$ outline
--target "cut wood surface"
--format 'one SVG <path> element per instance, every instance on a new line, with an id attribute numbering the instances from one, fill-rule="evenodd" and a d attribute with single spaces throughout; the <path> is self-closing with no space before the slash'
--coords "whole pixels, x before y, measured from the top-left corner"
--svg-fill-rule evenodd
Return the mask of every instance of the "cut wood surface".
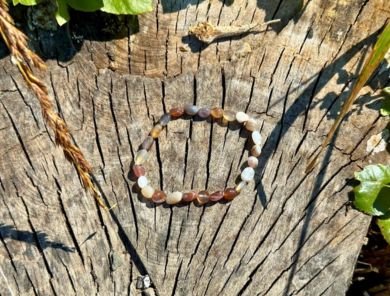
<path id="1" fill-rule="evenodd" d="M 365 238 L 370 218 L 348 206 L 350 188 L 348 181 L 356 170 L 370 162 L 390 162 L 386 152 L 371 155 L 366 149 L 368 139 L 381 131 L 387 121 L 379 117 L 379 102 L 371 101 L 366 91 L 342 125 L 335 140 L 326 150 L 319 165 L 308 176 L 304 173 L 308 157 L 317 150 L 354 82 L 370 47 L 390 14 L 390 3 L 385 0 L 357 1 L 348 0 L 272 1 L 176 1 L 160 0 L 155 7 L 155 11 L 137 18 L 75 13 L 69 26 L 52 33 L 24 23 L 34 50 L 47 59 L 48 71 L 44 78 L 59 112 L 69 126 L 75 141 L 93 166 L 94 177 L 108 205 L 117 205 L 110 213 L 104 210 L 84 191 L 74 168 L 67 162 L 44 123 L 37 100 L 29 90 L 1 44 L 0 77 L 0 295 L 207 295 L 344 295 L 349 285 L 358 254 Z M 140 198 L 127 175 L 136 150 L 153 125 L 166 110 L 185 103 L 247 111 L 260 121 L 265 144 L 255 182 L 231 203 L 218 203 L 202 207 L 191 204 L 182 206 L 153 205 Z M 245 138 L 234 124 L 228 128 L 204 121 L 177 120 L 171 123 L 153 148 L 146 166 L 152 183 L 166 190 L 207 189 L 212 191 L 235 183 L 245 158 Z M 270 25 L 267 31 L 228 39 L 205 46 L 188 34 L 188 28 L 202 21 L 224 26 L 261 23 L 279 17 L 283 23 Z M 384 64 L 369 83 L 374 93 L 389 76 Z M 144 290 L 136 287 L 139 275 L 150 275 L 152 287 Z"/>

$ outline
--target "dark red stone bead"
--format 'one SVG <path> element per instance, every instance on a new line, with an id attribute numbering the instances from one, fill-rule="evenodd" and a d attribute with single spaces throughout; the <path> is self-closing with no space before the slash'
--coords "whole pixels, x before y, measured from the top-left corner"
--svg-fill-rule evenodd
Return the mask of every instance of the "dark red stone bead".
<path id="1" fill-rule="evenodd" d="M 223 199 L 224 195 L 224 192 L 222 191 L 217 191 L 213 193 L 212 193 L 209 198 L 211 200 L 209 201 L 213 201 L 215 202 L 220 200 Z"/>
<path id="2" fill-rule="evenodd" d="M 225 188 L 224 195 L 224 199 L 229 201 L 233 200 L 237 195 L 238 197 L 239 192 L 234 188 L 227 188 L 226 190 Z"/>
<path id="3" fill-rule="evenodd" d="M 166 198 L 166 194 L 162 191 L 158 190 L 156 190 L 153 195 L 152 198 L 153 202 L 158 203 L 158 204 L 161 203 L 165 202 Z"/>
<path id="4" fill-rule="evenodd" d="M 182 201 L 187 202 L 192 202 L 192 201 L 197 199 L 197 193 L 195 192 L 188 192 L 183 194 Z"/>
<path id="5" fill-rule="evenodd" d="M 132 168 L 132 174 L 136 177 L 138 178 L 145 175 L 145 168 L 143 166 L 139 165 L 134 165 Z"/>

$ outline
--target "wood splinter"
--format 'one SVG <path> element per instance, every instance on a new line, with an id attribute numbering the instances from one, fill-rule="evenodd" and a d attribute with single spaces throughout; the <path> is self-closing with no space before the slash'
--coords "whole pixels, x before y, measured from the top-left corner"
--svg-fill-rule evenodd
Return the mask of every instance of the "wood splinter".
<path id="1" fill-rule="evenodd" d="M 239 26 L 215 26 L 207 22 L 200 22 L 193 26 L 189 27 L 189 35 L 195 36 L 199 40 L 206 44 L 209 44 L 218 39 L 230 37 L 238 36 L 245 33 L 254 32 L 258 32 L 254 29 L 257 27 L 266 26 L 271 24 L 280 22 L 280 18 L 275 20 L 273 20 L 263 23 L 257 23 Z"/>

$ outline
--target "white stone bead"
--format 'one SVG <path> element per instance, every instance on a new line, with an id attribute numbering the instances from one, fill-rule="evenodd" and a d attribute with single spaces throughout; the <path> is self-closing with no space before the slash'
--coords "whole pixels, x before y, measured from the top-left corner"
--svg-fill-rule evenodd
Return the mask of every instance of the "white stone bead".
<path id="1" fill-rule="evenodd" d="M 254 145 L 251 150 L 251 155 L 256 157 L 260 156 L 260 155 L 262 151 L 261 146 L 259 145 Z"/>
<path id="2" fill-rule="evenodd" d="M 141 187 L 141 189 L 147 186 L 149 182 L 147 178 L 144 176 L 142 176 L 138 178 L 137 183 L 140 189 Z"/>
<path id="3" fill-rule="evenodd" d="M 241 123 L 245 122 L 249 120 L 249 116 L 245 113 L 240 111 L 241 112 L 237 112 L 236 114 L 236 118 L 237 122 Z"/>
<path id="4" fill-rule="evenodd" d="M 253 168 L 252 167 L 248 167 L 244 169 L 241 174 L 241 179 L 244 181 L 248 182 L 253 180 L 255 175 L 255 172 Z"/>
<path id="5" fill-rule="evenodd" d="M 235 188 L 235 189 L 237 192 L 241 192 L 245 187 L 248 183 L 245 181 L 241 181 Z"/>
<path id="6" fill-rule="evenodd" d="M 262 141 L 262 137 L 260 133 L 261 132 L 255 131 L 254 130 L 251 134 L 251 136 L 252 140 L 255 145 L 260 145 Z"/>
<path id="7" fill-rule="evenodd" d="M 247 162 L 248 162 L 249 167 L 256 168 L 258 166 L 258 162 L 259 162 L 257 157 L 253 156 L 251 156 L 249 157 Z"/>
<path id="8" fill-rule="evenodd" d="M 180 202 L 182 198 L 183 195 L 182 192 L 180 192 L 176 191 L 176 192 L 169 193 L 166 198 L 166 203 L 169 204 L 176 204 Z"/>
<path id="9" fill-rule="evenodd" d="M 144 187 L 143 187 L 141 191 L 142 194 L 145 198 L 150 199 L 151 199 L 155 191 L 156 190 L 152 187 L 148 185 Z"/>

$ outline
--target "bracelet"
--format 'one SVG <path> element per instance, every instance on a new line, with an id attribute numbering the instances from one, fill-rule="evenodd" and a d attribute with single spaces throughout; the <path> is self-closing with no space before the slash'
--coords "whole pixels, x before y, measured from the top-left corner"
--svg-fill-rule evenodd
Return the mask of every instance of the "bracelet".
<path id="1" fill-rule="evenodd" d="M 158 204 L 166 202 L 168 204 L 177 204 L 181 202 L 195 202 L 200 205 L 204 205 L 208 202 L 226 201 L 230 201 L 239 195 L 243 188 L 254 179 L 255 173 L 255 169 L 258 165 L 258 158 L 261 153 L 261 146 L 262 138 L 260 132 L 256 130 L 258 126 L 257 121 L 244 112 L 235 112 L 216 107 L 211 109 L 207 108 L 200 108 L 194 105 L 189 104 L 182 107 L 175 107 L 161 117 L 156 125 L 151 129 L 149 134 L 140 146 L 135 156 L 133 165 L 131 169 L 131 176 L 136 182 L 140 190 L 143 197 Z M 217 191 L 210 194 L 207 190 L 182 192 L 176 191 L 167 194 L 160 190 L 155 189 L 150 185 L 143 165 L 147 159 L 151 148 L 154 142 L 159 136 L 162 131 L 168 124 L 171 120 L 175 120 L 185 116 L 190 117 L 196 116 L 200 119 L 206 119 L 210 118 L 221 123 L 226 126 L 228 123 L 236 121 L 243 125 L 250 135 L 251 147 L 247 163 L 247 167 L 243 169 L 240 176 L 241 180 L 236 186 Z"/>

